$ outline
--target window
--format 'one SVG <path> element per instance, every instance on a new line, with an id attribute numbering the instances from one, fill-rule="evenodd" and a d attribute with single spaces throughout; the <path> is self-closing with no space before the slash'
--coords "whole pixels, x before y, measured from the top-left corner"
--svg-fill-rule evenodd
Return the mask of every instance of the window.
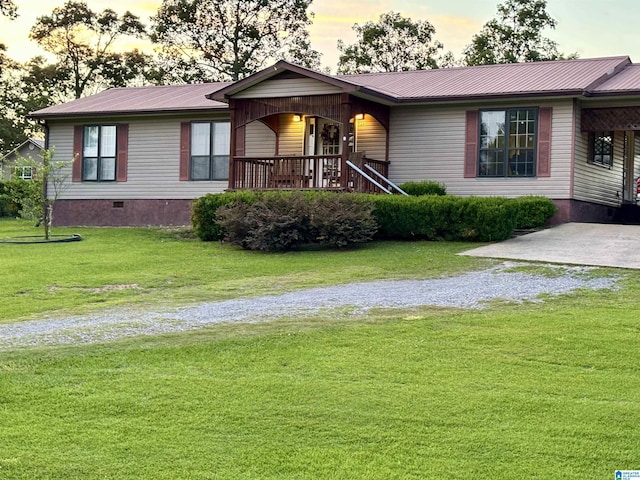
<path id="1" fill-rule="evenodd" d="M 589 161 L 594 164 L 611 168 L 613 164 L 613 132 L 609 131 L 598 131 L 590 134 L 590 143 L 589 148 L 590 150 Z"/>
<path id="2" fill-rule="evenodd" d="M 229 175 L 230 128 L 230 122 L 191 122 L 190 151 L 190 163 L 191 167 L 190 176 L 190 180 L 227 180 Z"/>
<path id="3" fill-rule="evenodd" d="M 116 125 L 93 125 L 91 126 L 84 126 L 82 149 L 82 180 L 87 181 L 116 181 Z"/>
<path id="4" fill-rule="evenodd" d="M 538 110 L 534 109 L 516 109 L 485 111 L 480 111 L 479 177 L 511 177 L 518 176 L 531 177 L 536 175 L 536 153 Z"/>
<path id="5" fill-rule="evenodd" d="M 34 178 L 34 176 L 35 168 L 31 166 L 17 166 L 19 167 L 14 167 L 14 176 L 18 178 L 26 180 L 30 180 Z"/>

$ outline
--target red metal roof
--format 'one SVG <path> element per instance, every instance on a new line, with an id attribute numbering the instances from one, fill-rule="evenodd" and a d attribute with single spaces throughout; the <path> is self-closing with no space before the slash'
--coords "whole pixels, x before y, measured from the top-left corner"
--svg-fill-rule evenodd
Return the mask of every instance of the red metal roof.
<path id="1" fill-rule="evenodd" d="M 640 92 L 640 64 L 633 64 L 628 66 L 622 71 L 591 90 L 591 94 L 618 94 L 634 92 Z"/>
<path id="2" fill-rule="evenodd" d="M 222 93 L 240 91 L 272 77 L 275 72 L 288 69 L 339 86 L 353 94 L 360 94 L 377 97 L 384 103 L 443 101 L 453 100 L 503 98 L 522 96 L 579 95 L 610 95 L 634 92 L 640 93 L 640 65 L 632 65 L 628 56 L 495 65 L 400 72 L 331 76 L 283 62 L 236 83 L 207 83 L 191 85 L 115 88 L 70 102 L 46 108 L 33 113 L 36 118 L 82 116 L 111 114 L 170 113 L 227 109 L 227 104 L 210 98 L 223 98 Z"/>
<path id="3" fill-rule="evenodd" d="M 337 77 L 348 81 L 405 101 L 438 99 L 524 95 L 532 95 L 582 93 L 594 84 L 630 64 L 629 58 L 624 56 L 602 58 L 492 65 L 402 72 L 349 75 Z"/>
<path id="4" fill-rule="evenodd" d="M 85 97 L 66 103 L 49 107 L 33 113 L 32 115 L 39 118 L 84 115 L 155 113 L 219 109 L 228 109 L 227 104 L 207 99 L 205 95 L 228 85 L 226 82 L 187 85 L 134 87 L 130 88 L 112 88 L 91 96 Z"/>

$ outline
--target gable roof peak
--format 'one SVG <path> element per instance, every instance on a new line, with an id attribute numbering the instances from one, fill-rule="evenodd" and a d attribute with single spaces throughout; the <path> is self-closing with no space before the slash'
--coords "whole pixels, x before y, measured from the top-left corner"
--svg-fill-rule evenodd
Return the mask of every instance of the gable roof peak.
<path id="1" fill-rule="evenodd" d="M 227 86 L 208 94 L 207 98 L 219 101 L 226 101 L 232 96 L 257 84 L 273 77 L 287 71 L 291 72 L 345 89 L 347 92 L 358 88 L 358 84 L 349 81 L 338 77 L 313 70 L 284 60 L 280 60 L 275 64 Z"/>

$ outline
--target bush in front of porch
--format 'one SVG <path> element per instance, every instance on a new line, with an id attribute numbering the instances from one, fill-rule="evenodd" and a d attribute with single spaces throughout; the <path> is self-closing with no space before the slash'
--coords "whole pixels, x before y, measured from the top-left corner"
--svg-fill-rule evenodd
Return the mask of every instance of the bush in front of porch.
<path id="1" fill-rule="evenodd" d="M 378 236 L 385 239 L 471 241 L 495 241 L 507 239 L 516 227 L 517 209 L 513 203 L 503 198 L 490 198 L 443 196 L 409 196 L 371 195 L 370 200 L 374 206 L 374 215 L 380 227 Z"/>
<path id="2" fill-rule="evenodd" d="M 192 220 L 195 233 L 204 241 L 222 240 L 226 233 L 226 224 L 221 223 L 218 210 L 225 205 L 238 204 L 253 205 L 265 198 L 285 198 L 295 195 L 304 203 L 317 203 L 319 199 L 349 199 L 314 214 L 315 223 L 323 225 L 327 240 L 319 241 L 312 235 L 300 243 L 323 243 L 341 246 L 366 240 L 351 241 L 362 227 L 353 219 L 340 219 L 338 215 L 347 215 L 359 205 L 366 204 L 371 208 L 378 229 L 375 238 L 409 240 L 498 241 L 509 238 L 515 229 L 541 228 L 556 211 L 552 201 L 544 197 L 524 197 L 513 199 L 498 197 L 465 197 L 430 195 L 413 196 L 379 195 L 311 191 L 303 192 L 268 192 L 240 191 L 201 197 L 194 202 Z M 283 217 L 279 222 L 280 228 L 268 227 L 266 223 L 267 212 L 257 213 L 266 206 L 262 204 L 252 215 L 260 215 L 261 232 L 278 231 L 281 238 L 271 239 L 275 244 L 282 243 L 284 237 L 292 233 L 282 229 Z M 303 220 L 289 221 L 285 223 L 296 229 L 306 228 Z M 246 212 L 235 213 L 235 221 L 241 221 Z M 244 224 L 244 232 L 258 228 L 255 223 L 251 228 Z M 294 237 L 304 238 L 303 233 L 294 233 Z M 232 240 L 241 245 L 242 241 Z M 270 248 L 257 248 L 262 251 Z"/>
<path id="3" fill-rule="evenodd" d="M 299 192 L 264 192 L 250 203 L 243 201 L 235 201 L 218 209 L 216 213 L 219 225 L 225 233 L 224 239 L 245 249 L 264 251 L 288 251 L 305 244 L 321 244 L 340 248 L 372 240 L 378 227 L 372 214 L 373 207 L 370 203 L 360 200 L 358 196 L 325 192 L 306 193 Z"/>
<path id="4" fill-rule="evenodd" d="M 425 181 L 413 182 L 406 182 L 398 186 L 404 191 L 404 192 L 411 196 L 434 195 L 442 196 L 446 195 L 446 186 L 442 183 L 434 181 L 426 180 Z"/>

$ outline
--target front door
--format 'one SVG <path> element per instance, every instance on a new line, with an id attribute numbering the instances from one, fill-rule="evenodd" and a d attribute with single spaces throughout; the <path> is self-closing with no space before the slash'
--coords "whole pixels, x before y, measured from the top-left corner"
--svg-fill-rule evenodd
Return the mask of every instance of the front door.
<path id="1" fill-rule="evenodd" d="M 340 124 L 334 121 L 322 118 L 318 118 L 316 128 L 316 153 L 322 155 L 338 155 L 342 153 L 342 141 Z"/>

